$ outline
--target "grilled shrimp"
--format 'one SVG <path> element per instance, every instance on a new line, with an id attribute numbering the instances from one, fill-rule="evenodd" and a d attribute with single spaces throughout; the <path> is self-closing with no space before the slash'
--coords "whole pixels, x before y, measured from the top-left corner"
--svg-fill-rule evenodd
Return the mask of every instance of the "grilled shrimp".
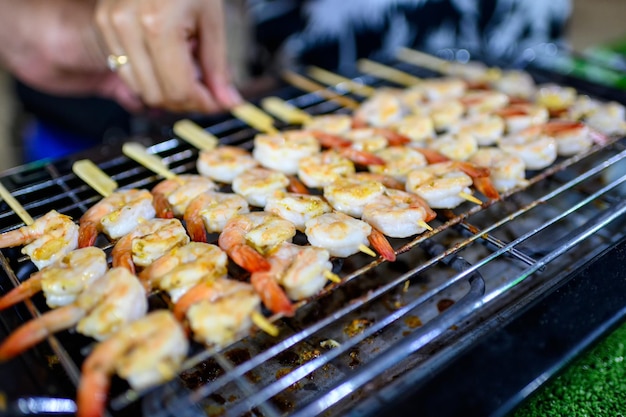
<path id="1" fill-rule="evenodd" d="M 198 195 L 206 191 L 216 190 L 217 186 L 211 179 L 198 175 L 193 175 L 181 175 L 171 179 L 163 180 L 152 189 L 152 193 L 154 196 L 158 217 L 165 218 L 170 218 L 174 216 L 182 216 L 190 202 Z M 172 215 L 165 215 L 171 212 Z"/>
<path id="2" fill-rule="evenodd" d="M 503 136 L 505 128 L 505 122 L 500 116 L 492 114 L 478 114 L 460 120 L 458 124 L 450 128 L 449 132 L 458 136 L 467 135 L 473 136 L 479 146 L 485 146 L 495 144 L 498 139 Z"/>
<path id="3" fill-rule="evenodd" d="M 542 133 L 540 126 L 534 126 L 519 132 L 505 136 L 498 141 L 498 147 L 507 153 L 519 156 L 523 161 L 527 169 L 532 170 L 542 169 L 552 164 L 557 159 L 557 144 L 554 138 Z"/>
<path id="4" fill-rule="evenodd" d="M 232 187 L 234 192 L 240 195 L 251 205 L 257 207 L 264 207 L 268 196 L 272 195 L 276 191 L 285 191 L 290 182 L 288 177 L 283 173 L 259 167 L 248 170 L 239 175 L 233 180 Z"/>
<path id="5" fill-rule="evenodd" d="M 353 162 L 339 153 L 333 150 L 328 150 L 317 155 L 302 159 L 299 165 L 298 176 L 305 185 L 312 188 L 319 188 L 327 185 L 342 177 L 346 177 L 356 172 L 356 170 Z"/>
<path id="6" fill-rule="evenodd" d="M 415 194 L 397 190 L 388 190 L 375 201 L 368 204 L 363 208 L 363 212 L 362 219 L 377 229 L 385 235 L 391 237 L 402 238 L 419 234 L 426 230 L 422 225 L 430 221 L 436 217 L 435 213 L 422 198 Z"/>
<path id="7" fill-rule="evenodd" d="M 24 254 L 28 255 L 37 268 L 41 269 L 54 263 L 78 247 L 79 226 L 74 223 L 70 217 L 59 213 L 56 210 L 52 210 L 36 220 L 30 225 L 24 226 L 18 229 L 7 232 L 0 235 L 0 248 L 12 247 L 21 245 L 25 245 L 21 251 Z"/>
<path id="8" fill-rule="evenodd" d="M 533 96 L 536 91 L 536 86 L 534 80 L 527 72 L 518 70 L 506 70 L 501 73 L 501 76 L 490 82 L 491 87 L 506 94 L 511 97 L 518 98 L 527 99 Z"/>
<path id="9" fill-rule="evenodd" d="M 104 251 L 95 247 L 88 247 L 72 251 L 58 261 L 33 274 L 30 278 L 23 282 L 0 299 L 0 311 L 32 296 L 43 289 L 48 307 L 53 308 L 66 305 L 74 302 L 79 294 L 81 293 L 106 272 L 108 267 Z"/>
<path id="10" fill-rule="evenodd" d="M 551 114 L 558 114 L 566 110 L 575 103 L 578 93 L 574 88 L 552 84 L 544 84 L 539 87 L 534 96 L 534 102 L 547 108 Z"/>
<path id="11" fill-rule="evenodd" d="M 461 133 L 457 135 L 453 134 L 445 134 L 440 136 L 431 142 L 428 147 L 440 154 L 450 159 L 458 161 L 465 161 L 478 150 L 478 145 L 477 141 L 473 135 L 468 133 Z"/>
<path id="12" fill-rule="evenodd" d="M 339 179 L 332 183 L 324 187 L 324 197 L 334 209 L 343 213 L 359 218 L 362 214 L 363 207 L 370 202 L 374 201 L 384 193 L 385 189 L 382 183 L 375 181 L 365 181 L 357 180 L 350 177 Z"/>
<path id="13" fill-rule="evenodd" d="M 251 317 L 253 313 L 260 311 L 261 300 L 251 284 L 225 278 L 216 278 L 218 279 L 200 282 L 179 299 L 174 308 L 174 313 L 179 320 L 187 319 L 195 340 L 206 345 L 218 348 L 226 346 L 244 335 L 248 334 L 253 324 Z"/>
<path id="14" fill-rule="evenodd" d="M 152 219 L 141 224 L 130 233 L 126 235 L 117 242 L 112 251 L 112 262 L 114 267 L 124 267 L 134 273 L 136 265 L 144 267 L 148 265 L 173 248 L 187 244 L 190 240 L 180 220 L 176 219 Z"/>
<path id="15" fill-rule="evenodd" d="M 304 123 L 303 128 L 309 130 L 339 135 L 346 133 L 352 128 L 353 120 L 351 116 L 343 114 L 330 114 L 328 115 L 314 116 Z"/>
<path id="16" fill-rule="evenodd" d="M 525 165 L 522 159 L 518 156 L 507 153 L 495 147 L 480 148 L 468 161 L 474 164 L 489 168 L 491 180 L 497 190 L 502 192 L 507 191 L 520 185 L 526 184 L 525 175 Z"/>
<path id="17" fill-rule="evenodd" d="M 222 231 L 229 219 L 238 214 L 248 213 L 250 210 L 247 202 L 244 198 L 237 194 L 216 192 L 210 191 L 199 195 L 188 206 L 183 218 L 184 218 L 189 234 L 192 240 L 198 242 L 206 242 L 206 232 L 213 233 Z"/>
<path id="18" fill-rule="evenodd" d="M 506 106 L 509 102 L 509 97 L 505 94 L 501 92 L 493 90 L 472 90 L 474 91 L 469 91 L 460 98 L 461 103 L 465 106 L 466 110 L 469 115 L 493 113 L 495 111 Z"/>
<path id="19" fill-rule="evenodd" d="M 200 174 L 218 182 L 229 184 L 233 181 L 235 177 L 244 172 L 257 166 L 258 163 L 249 152 L 241 148 L 233 146 L 220 146 L 211 150 L 204 150 L 200 152 L 196 165 L 197 169 Z"/>
<path id="20" fill-rule="evenodd" d="M 467 90 L 467 82 L 459 78 L 449 77 L 443 77 L 439 78 L 435 78 L 423 80 L 419 85 L 419 88 L 423 91 L 425 96 L 428 101 L 442 101 L 452 99 L 457 99 L 463 96 Z"/>
<path id="21" fill-rule="evenodd" d="M 459 100 L 455 99 L 448 99 L 444 100 L 427 103 L 416 112 L 417 115 L 430 117 L 433 122 L 434 127 L 437 132 L 446 131 L 460 120 L 465 113 L 465 108 Z"/>
<path id="22" fill-rule="evenodd" d="M 156 214 L 152 195 L 148 190 L 132 189 L 128 190 L 119 190 L 104 198 L 87 210 L 79 220 L 79 247 L 93 246 L 99 232 L 103 232 L 112 239 L 117 239 L 128 233 L 144 220 L 154 218 Z"/>
<path id="23" fill-rule="evenodd" d="M 370 126 L 383 127 L 399 121 L 408 113 L 408 109 L 403 102 L 401 95 L 402 90 L 394 89 L 379 89 L 377 93 L 365 100 L 354 113 L 354 123 L 358 126 Z"/>
<path id="24" fill-rule="evenodd" d="M 332 265 L 329 252 L 325 249 L 312 246 L 300 246 L 284 242 L 268 257 L 271 266 L 270 270 L 251 273 L 250 281 L 266 307 L 274 313 L 280 313 L 288 317 L 293 315 L 295 311 L 293 305 L 290 300 L 301 300 L 317 294 L 324 286 L 327 280 L 324 274 L 332 270 Z"/>
<path id="25" fill-rule="evenodd" d="M 365 222 L 354 218 L 342 213 L 336 212 L 321 215 L 308 220 L 305 224 L 305 233 L 310 244 L 328 250 L 331 256 L 342 257 L 347 257 L 360 251 L 362 246 L 367 246 L 371 243 L 374 248 L 384 258 L 391 261 L 395 260 L 395 252 L 383 235 Z"/>
<path id="26" fill-rule="evenodd" d="M 426 116 L 417 114 L 408 115 L 399 121 L 390 125 L 389 128 L 410 139 L 412 144 L 420 146 L 424 146 L 427 142 L 435 137 L 435 130 L 434 123 L 431 117 Z"/>
<path id="27" fill-rule="evenodd" d="M 263 167 L 284 173 L 288 175 L 292 175 L 297 173 L 299 161 L 303 158 L 314 155 L 320 152 L 321 148 L 320 142 L 315 138 L 314 134 L 306 130 L 293 130 L 270 135 L 264 134 L 258 134 L 254 139 L 254 147 L 252 155 Z"/>
<path id="28" fill-rule="evenodd" d="M 148 307 L 146 293 L 144 288 L 136 277 L 124 268 L 112 268 L 79 295 L 73 303 L 50 311 L 24 324 L 3 341 L 0 347 L 0 360 L 6 360 L 31 347 L 53 333 L 76 326 L 77 331 L 82 334 L 100 340 L 104 340 L 128 323 L 133 321 L 145 315 Z"/>
<path id="29" fill-rule="evenodd" d="M 296 233 L 295 226 L 290 222 L 273 213 L 263 212 L 253 212 L 249 213 L 236 215 L 228 221 L 218 239 L 218 244 L 230 257 L 235 263 L 250 272 L 270 269 L 267 260 L 261 255 L 270 251 L 284 241 L 290 241 Z"/>
<path id="30" fill-rule="evenodd" d="M 622 135 L 626 134 L 626 109 L 622 104 L 615 102 L 610 102 L 606 103 L 602 103 L 584 119 L 590 128 L 607 135 Z"/>
<path id="31" fill-rule="evenodd" d="M 512 104 L 497 111 L 497 114 L 504 119 L 506 126 L 506 130 L 509 134 L 519 132 L 532 126 L 542 125 L 549 120 L 549 113 L 546 107 L 537 104 L 525 103 L 519 103 L 515 104 Z"/>
<path id="32" fill-rule="evenodd" d="M 306 221 L 312 218 L 332 211 L 332 208 L 322 197 L 308 194 L 286 193 L 278 193 L 270 198 L 269 196 L 265 211 L 275 214 L 293 223 L 297 230 L 304 231 Z"/>
<path id="33" fill-rule="evenodd" d="M 541 129 L 542 133 L 554 138 L 557 145 L 557 154 L 561 156 L 571 156 L 588 150 L 593 144 L 594 140 L 594 136 L 587 125 L 581 122 L 562 120 L 556 119 L 534 129 Z"/>
<path id="34" fill-rule="evenodd" d="M 99 343 L 82 364 L 82 375 L 77 394 L 77 416 L 82 417 L 98 417 L 104 415 L 106 401 L 112 375 L 116 374 L 127 380 L 132 388 L 142 390 L 173 378 L 177 373 L 189 349 L 189 343 L 182 325 L 166 310 L 158 310 L 123 327 L 106 341 Z"/>
<path id="35" fill-rule="evenodd" d="M 226 276 L 228 259 L 226 253 L 217 246 L 205 243 L 192 242 L 186 245 L 174 248 L 145 268 L 139 275 L 140 279 L 145 283 L 148 288 L 158 288 L 167 292 L 173 302 L 177 302 L 179 298 L 200 281 L 206 279 L 214 279 Z"/>

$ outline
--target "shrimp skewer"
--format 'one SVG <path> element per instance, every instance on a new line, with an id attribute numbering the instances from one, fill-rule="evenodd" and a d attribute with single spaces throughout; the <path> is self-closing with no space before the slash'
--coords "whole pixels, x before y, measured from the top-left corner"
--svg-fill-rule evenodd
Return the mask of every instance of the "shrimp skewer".
<path id="1" fill-rule="evenodd" d="M 199 173 L 215 181 L 228 184 L 232 183 L 235 177 L 250 169 L 257 167 L 258 163 L 248 151 L 234 146 L 221 146 L 209 151 L 201 151 L 196 164 Z"/>
<path id="2" fill-rule="evenodd" d="M 138 279 L 124 268 L 113 268 L 82 292 L 73 303 L 50 311 L 24 324 L 3 341 L 0 347 L 0 360 L 6 360 L 11 358 L 34 345 L 55 332 L 69 328 L 75 325 L 78 332 L 87 336 L 91 336 L 97 340 L 104 340 L 126 324 L 145 315 L 148 307 L 146 293 Z"/>
<path id="3" fill-rule="evenodd" d="M 114 267 L 124 267 L 133 273 L 135 272 L 135 266 L 147 266 L 155 260 L 173 248 L 179 246 L 186 245 L 190 240 L 181 222 L 177 219 L 152 219 L 141 224 L 131 232 L 119 240 L 112 249 L 112 262 Z"/>
<path id="4" fill-rule="evenodd" d="M 211 179 L 202 176 L 188 174 L 190 175 L 180 175 L 173 178 L 163 180 L 152 189 L 157 210 L 158 217 L 163 218 L 171 218 L 175 216 L 182 216 L 190 202 L 197 196 L 206 191 L 216 190 L 217 186 Z"/>
<path id="5" fill-rule="evenodd" d="M 299 161 L 303 158 L 314 155 L 320 152 L 321 148 L 319 142 L 312 133 L 305 130 L 294 130 L 271 135 L 265 134 L 259 134 L 254 139 L 254 148 L 252 154 L 255 159 L 264 167 L 273 170 L 281 172 L 287 175 L 292 175 L 297 173 Z"/>
<path id="6" fill-rule="evenodd" d="M 250 213 L 236 215 L 228 221 L 218 239 L 218 244 L 229 256 L 235 263 L 250 272 L 262 271 L 270 268 L 269 262 L 262 256 L 285 241 L 290 241 L 296 233 L 296 228 L 292 223 L 272 213 L 264 212 L 252 212 Z"/>
<path id="7" fill-rule="evenodd" d="M 154 218 L 156 214 L 151 193 L 146 190 L 130 189 L 132 190 L 119 190 L 106 197 L 87 210 L 79 220 L 79 247 L 93 246 L 99 232 L 104 232 L 110 239 L 118 239 L 133 230 L 140 221 Z"/>
<path id="8" fill-rule="evenodd" d="M 184 246 L 174 248 L 145 268 L 138 276 L 147 288 L 158 288 L 167 292 L 174 303 L 178 301 L 186 292 L 200 281 L 208 279 L 210 280 L 226 276 L 228 259 L 226 254 L 217 246 L 205 243 L 192 242 Z"/>
<path id="9" fill-rule="evenodd" d="M 290 183 L 289 179 L 285 174 L 264 168 L 254 168 L 240 174 L 233 180 L 232 187 L 234 192 L 240 195 L 251 205 L 257 207 L 265 207 L 267 198 L 276 191 L 285 191 Z"/>
<path id="10" fill-rule="evenodd" d="M 77 416 L 82 417 L 98 417 L 104 414 L 107 395 L 110 384 L 110 376 L 116 373 L 127 380 L 133 389 L 141 390 L 173 378 L 177 373 L 189 349 L 189 344 L 184 329 L 168 310 L 159 310 L 123 327 L 109 339 L 97 345 L 82 365 L 82 375 L 77 394 Z"/>
<path id="11" fill-rule="evenodd" d="M 331 212 L 332 208 L 322 197 L 308 194 L 292 193 L 278 193 L 268 199 L 265 211 L 276 214 L 281 217 L 293 223 L 297 230 L 304 231 L 306 221 L 322 214 Z"/>
<path id="12" fill-rule="evenodd" d="M 242 214 L 249 213 L 249 207 L 247 201 L 239 195 L 230 193 L 210 192 L 206 192 L 196 197 L 188 206 L 183 218 L 192 241 L 201 242 L 206 242 L 207 238 L 206 233 L 210 233 L 221 232 L 224 228 L 229 219 L 238 214 Z"/>
<path id="13" fill-rule="evenodd" d="M 515 155 L 509 154 L 497 148 L 490 147 L 479 149 L 468 161 L 477 165 L 489 168 L 491 180 L 495 188 L 499 191 L 504 192 L 514 188 L 514 187 L 526 184 L 525 173 L 525 165 L 522 159 Z"/>
<path id="14" fill-rule="evenodd" d="M 36 220 L 32 224 L 7 232 L 0 234 L 0 248 L 12 247 L 25 245 L 21 251 L 23 254 L 28 255 L 37 268 L 41 269 L 54 263 L 78 247 L 78 243 L 79 227 L 74 223 L 70 217 L 59 213 L 54 210 L 52 210 Z"/>
<path id="15" fill-rule="evenodd" d="M 100 249 L 93 246 L 80 249 L 76 249 L 55 263 L 35 273 L 28 279 L 5 295 L 0 300 L 0 311 L 32 296 L 43 289 L 47 304 L 51 308 L 67 305 L 75 301 L 77 296 L 107 271 L 106 254 Z"/>

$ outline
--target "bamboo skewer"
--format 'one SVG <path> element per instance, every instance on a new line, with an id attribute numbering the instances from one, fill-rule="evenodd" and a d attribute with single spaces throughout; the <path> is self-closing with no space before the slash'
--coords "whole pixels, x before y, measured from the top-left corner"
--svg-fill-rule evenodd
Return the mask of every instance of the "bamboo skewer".
<path id="1" fill-rule="evenodd" d="M 199 150 L 212 150 L 218 145 L 219 141 L 217 137 L 211 134 L 190 120 L 186 119 L 175 122 L 173 129 L 175 134 Z"/>
<path id="2" fill-rule="evenodd" d="M 307 74 L 312 78 L 327 85 L 332 86 L 337 85 L 345 88 L 352 93 L 366 97 L 372 96 L 376 91 L 376 89 L 367 85 L 356 82 L 353 80 L 318 67 L 312 66 L 307 69 Z"/>
<path id="3" fill-rule="evenodd" d="M 395 68 L 366 59 L 360 59 L 357 63 L 359 71 L 370 74 L 375 76 L 404 86 L 410 87 L 418 84 L 423 80 L 419 78 Z"/>
<path id="4" fill-rule="evenodd" d="M 11 194 L 4 186 L 1 182 L 0 185 L 0 196 L 9 206 L 20 218 L 27 226 L 33 224 L 34 220 L 23 207 Z"/>
<path id="5" fill-rule="evenodd" d="M 282 75 L 285 80 L 294 86 L 308 92 L 317 94 L 328 100 L 336 102 L 342 106 L 352 110 L 357 109 L 360 105 L 357 101 L 333 92 L 327 89 L 326 86 L 319 84 L 301 75 L 291 71 L 285 71 Z"/>
<path id="6" fill-rule="evenodd" d="M 104 197 L 108 197 L 118 188 L 118 184 L 111 178 L 102 171 L 99 167 L 89 160 L 84 159 L 75 162 L 72 167 L 73 172 L 96 191 Z"/>
<path id="7" fill-rule="evenodd" d="M 266 113 L 261 110 L 257 107 L 250 103 L 247 103 L 240 105 L 231 110 L 232 115 L 255 129 L 268 134 L 275 134 L 279 133 L 274 124 L 274 119 Z"/>

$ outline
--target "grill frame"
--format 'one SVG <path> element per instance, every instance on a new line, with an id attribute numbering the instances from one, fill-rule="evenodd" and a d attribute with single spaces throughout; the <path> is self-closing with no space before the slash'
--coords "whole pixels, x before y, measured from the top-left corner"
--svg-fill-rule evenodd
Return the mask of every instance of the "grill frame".
<path id="1" fill-rule="evenodd" d="M 37 218 L 49 204 L 67 200 L 62 207 L 56 207 L 62 212 L 77 217 L 76 213 L 84 212 L 87 207 L 99 199 L 97 193 L 84 184 L 71 173 L 69 158 L 44 164 L 45 174 L 50 177 L 41 181 L 32 181 L 32 177 L 39 166 L 35 164 L 15 168 L 4 173 L 0 180 L 7 184 L 7 188 L 14 190 L 14 196 L 23 203 L 27 211 Z M 421 349 L 435 340 L 450 337 L 448 328 L 463 322 L 468 314 L 476 312 L 478 307 L 483 304 L 480 285 L 476 284 L 476 288 L 472 288 L 473 292 L 468 292 L 467 298 L 457 300 L 453 308 L 438 316 L 439 322 L 427 322 L 420 329 L 413 332 L 416 346 Z M 119 147 L 112 146 L 106 150 L 94 161 L 123 187 L 152 187 L 159 179 L 156 175 L 121 156 Z M 366 297 L 357 297 L 364 304 L 398 288 L 404 281 L 413 280 L 421 273 L 445 260 L 451 263 L 457 263 L 466 246 L 470 246 L 481 240 L 480 235 L 474 234 L 459 243 L 446 245 L 426 262 L 412 269 L 398 275 L 389 283 L 384 284 Z M 253 398 L 264 389 L 255 389 L 245 377 L 246 374 L 275 356 L 274 352 L 281 349 L 270 348 L 261 356 L 252 357 L 253 363 L 243 367 L 234 368 L 231 360 L 221 353 L 212 354 L 205 352 L 191 359 L 189 363 L 201 363 L 203 359 L 214 358 L 218 364 L 228 372 L 220 381 L 224 386 L 235 383 L 242 393 Z M 148 139 L 138 138 L 148 144 L 155 142 L 149 149 L 164 157 L 174 172 L 179 173 L 194 171 L 193 164 L 195 152 L 187 145 L 172 136 L 168 129 L 164 128 L 163 137 Z M 250 139 L 255 132 L 237 120 L 227 118 L 216 123 L 210 122 L 209 131 L 222 139 L 220 143 L 239 145 L 250 149 L 251 143 Z M 482 208 L 477 207 L 467 210 L 437 228 L 434 233 L 429 233 L 408 242 L 398 252 L 412 253 L 421 249 L 427 252 L 433 248 L 424 248 L 429 237 L 434 237 L 456 226 L 465 226 L 466 231 L 473 229 L 464 222 L 489 209 L 492 204 L 488 202 Z M 478 271 L 481 265 L 468 266 L 464 264 L 456 267 L 461 271 L 455 273 L 445 285 L 432 288 L 421 297 L 413 300 L 415 308 L 429 302 L 433 297 L 454 284 L 470 281 L 477 283 L 483 282 Z M 288 389 L 296 382 L 296 375 L 307 376 L 309 370 L 316 370 L 332 362 L 335 354 L 338 358 L 340 350 L 328 350 L 324 355 L 303 364 L 299 368 L 292 371 L 273 385 L 271 389 L 283 391 Z M 299 94 L 288 102 L 313 113 L 325 113 L 337 110 L 337 106 L 331 102 L 322 100 L 314 94 Z M 79 376 L 78 367 L 57 337 L 53 336 L 49 339 L 53 351 L 59 358 L 72 383 L 76 384 Z M 550 169 L 531 180 L 531 186 L 541 185 L 565 170 L 584 162 L 587 159 L 581 156 L 568 159 L 560 165 Z M 574 239 L 568 239 L 557 248 L 558 256 L 568 250 L 575 239 L 592 237 L 595 233 L 607 227 L 613 221 L 611 216 L 598 224 L 591 224 L 588 233 L 583 233 Z M 361 278 L 371 268 L 377 268 L 382 262 L 377 260 L 370 263 L 362 262 L 344 277 L 344 286 L 350 286 L 351 282 Z M 15 285 L 19 278 L 13 273 L 16 263 L 13 250 L 4 250 L 0 258 L 3 269 L 11 283 Z M 112 398 L 112 409 L 120 408 L 120 416 L 127 412 L 126 406 L 137 407 L 137 403 L 128 399 L 136 394 L 123 391 Z M 190 395 L 191 401 L 180 400 L 180 392 L 173 403 L 176 409 L 193 410 L 198 398 L 211 395 L 204 389 Z M 0 225 L 10 224 L 10 226 L 0 226 L 1 232 L 21 225 L 15 215 L 4 208 L 0 213 Z M 311 411 L 328 411 L 335 402 L 321 400 L 311 404 L 293 415 L 306 415 Z M 350 340 L 364 340 L 384 329 L 386 322 L 380 320 Z M 60 189 L 62 193 L 53 193 L 47 195 L 56 195 L 52 201 L 35 200 L 28 198 L 48 186 Z M 361 375 L 364 379 L 358 384 L 369 385 L 379 376 L 374 374 L 373 365 L 351 374 L 353 379 L 355 375 Z M 322 319 L 297 337 L 305 342 L 326 324 L 333 325 L 328 319 Z M 265 415 L 279 415 L 283 412 L 270 403 L 260 401 L 260 411 Z M 386 318 L 391 324 L 401 318 L 401 313 L 409 314 L 414 306 L 410 304 L 397 310 Z M 494 258 L 504 255 L 509 249 L 515 249 L 518 243 L 516 239 L 491 253 Z M 568 191 L 586 177 L 576 176 L 569 185 L 560 187 Z M 40 310 L 35 303 L 24 303 L 30 314 L 38 314 Z M 547 265 L 549 260 L 544 262 L 540 261 L 528 268 L 538 272 Z M 369 85 L 374 85 L 378 83 L 374 77 L 358 77 Z M 529 212 L 544 202 L 535 199 L 526 208 Z M 295 340 L 288 338 L 275 345 L 283 349 Z M 348 314 L 364 306 L 353 304 L 344 309 Z M 384 373 L 387 367 L 387 362 L 380 362 L 376 373 Z M 285 97 L 294 95 L 293 88 L 287 88 L 279 94 Z M 614 146 L 622 149 L 619 160 L 626 158 L 626 152 L 621 144 L 617 142 Z M 514 301 L 521 306 L 533 301 L 522 297 Z M 176 383 L 166 385 L 163 389 L 177 392 Z M 568 281 L 569 273 L 558 279 L 552 285 Z M 541 289 L 526 289 L 530 294 L 548 290 L 542 286 Z M 147 396 L 165 397 L 160 389 Z M 242 413 L 250 407 L 246 403 L 240 403 L 239 408 Z M 409 350 L 399 347 L 401 353 L 407 354 L 416 347 L 412 346 Z M 491 233 L 490 227 L 480 229 L 481 233 Z M 99 245 L 106 248 L 111 244 L 100 240 Z M 595 155 L 603 151 L 597 148 L 588 154 Z M 593 195 L 586 198 L 589 203 L 597 199 Z M 512 318 L 515 314 L 510 312 L 501 316 Z M 441 359 L 442 363 L 452 361 L 451 357 Z M 7 328 L 12 326 L 0 315 Z M 488 301 L 505 293 L 501 292 L 492 296 Z M 327 393 L 326 398 L 330 396 L 338 397 L 336 393 Z M 609 240 L 605 243 L 610 246 L 617 244 Z M 406 66 L 398 65 L 402 70 L 411 69 Z M 345 93 L 338 87 L 333 89 L 339 93 Z M 167 415 L 167 408 L 162 408 L 163 415 Z M 201 125 L 207 125 L 207 121 L 200 120 Z M 498 239 L 489 242 L 498 245 Z M 464 349 L 478 341 L 466 344 Z M 408 336 L 405 343 L 412 344 Z M 18 264 L 24 262 L 22 258 L 17 260 Z M 613 218 L 623 212 L 615 212 Z M 25 178 L 28 185 L 22 186 Z M 87 155 L 93 157 L 92 153 L 88 151 Z M 493 228 L 500 227 L 495 222 Z M 310 304 L 302 308 L 312 308 Z M 195 415 L 193 411 L 189 411 L 189 415 Z M 20 270 L 22 277 L 26 273 Z M 233 414 L 239 414 L 235 408 Z M 343 394 L 350 394 L 344 389 Z M 438 369 L 444 365 L 439 363 Z M 598 173 L 604 169 L 598 168 Z M 515 218 L 515 212 L 510 217 Z M 430 327 L 435 328 L 431 333 Z M 589 91 L 593 94 L 594 88 Z M 519 216 L 526 214 L 521 212 Z"/>

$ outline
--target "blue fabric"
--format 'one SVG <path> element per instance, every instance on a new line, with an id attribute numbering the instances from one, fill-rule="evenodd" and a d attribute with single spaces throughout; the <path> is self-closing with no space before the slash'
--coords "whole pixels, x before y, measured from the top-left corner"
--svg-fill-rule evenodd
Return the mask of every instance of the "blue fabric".
<path id="1" fill-rule="evenodd" d="M 24 162 L 31 162 L 43 159 L 52 158 L 59 158 L 83 150 L 91 148 L 97 144 L 91 140 L 71 133 L 51 124 L 43 122 L 39 120 L 34 120 L 26 129 L 24 137 L 24 148 L 23 152 Z"/>

